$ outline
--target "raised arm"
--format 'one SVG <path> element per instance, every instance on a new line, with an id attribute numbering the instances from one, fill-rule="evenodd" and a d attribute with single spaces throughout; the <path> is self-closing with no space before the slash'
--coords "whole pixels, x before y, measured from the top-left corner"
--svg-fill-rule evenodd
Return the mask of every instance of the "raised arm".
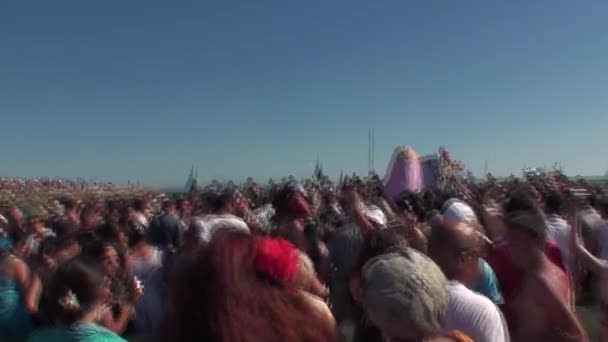
<path id="1" fill-rule="evenodd" d="M 596 257 L 587 250 L 584 246 L 581 240 L 580 233 L 580 221 L 575 214 L 574 219 L 574 223 L 572 228 L 570 231 L 570 235 L 571 249 L 573 254 L 581 261 L 584 266 L 592 272 L 597 275 L 601 274 L 603 271 L 608 269 L 608 263 L 605 261 Z"/>
<path id="2" fill-rule="evenodd" d="M 25 262 L 13 256 L 13 261 L 15 280 L 23 296 L 26 309 L 31 313 L 36 313 L 38 310 L 38 304 L 41 291 L 41 283 L 39 277 L 31 271 Z"/>

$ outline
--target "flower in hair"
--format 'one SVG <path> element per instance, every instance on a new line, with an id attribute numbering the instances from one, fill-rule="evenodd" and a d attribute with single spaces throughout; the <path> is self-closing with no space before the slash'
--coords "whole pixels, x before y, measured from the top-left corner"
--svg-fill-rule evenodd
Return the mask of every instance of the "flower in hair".
<path id="1" fill-rule="evenodd" d="M 255 241 L 255 247 L 254 266 L 257 272 L 264 274 L 271 281 L 283 284 L 294 280 L 295 278 L 298 262 L 298 251 L 289 241 L 282 239 L 274 239 L 260 238 Z"/>
<path id="2" fill-rule="evenodd" d="M 66 294 L 61 298 L 59 299 L 59 303 L 64 309 L 73 310 L 80 308 L 80 304 L 77 297 L 73 291 L 69 290 L 68 290 Z"/>

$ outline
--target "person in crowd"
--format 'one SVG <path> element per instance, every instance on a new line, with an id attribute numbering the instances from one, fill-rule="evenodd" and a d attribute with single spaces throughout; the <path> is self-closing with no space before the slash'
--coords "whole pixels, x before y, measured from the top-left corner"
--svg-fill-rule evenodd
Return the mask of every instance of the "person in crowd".
<path id="1" fill-rule="evenodd" d="M 465 202 L 456 198 L 452 198 L 447 201 L 443 205 L 439 215 L 435 216 L 433 222 L 441 227 L 445 225 L 443 222 L 453 224 L 463 223 L 474 227 L 485 246 L 489 240 L 484 234 L 481 226 L 474 210 Z M 494 303 L 498 305 L 504 304 L 504 300 L 500 290 L 498 281 L 492 268 L 482 256 L 478 257 L 478 267 L 479 271 L 476 279 L 465 285 L 474 291 L 484 295 Z"/>
<path id="2" fill-rule="evenodd" d="M 32 272 L 27 264 L 10 249 L 10 243 L 0 247 L 0 340 L 5 339 L 9 341 L 21 341 L 26 338 L 32 328 L 31 315 L 37 312 L 38 308 L 38 299 L 41 287 L 40 281 L 36 274 Z M 15 236 L 21 236 L 20 240 L 14 240 L 15 246 L 25 243 L 25 237 L 23 233 L 15 233 Z"/>
<path id="3" fill-rule="evenodd" d="M 106 205 L 104 216 L 104 220 L 106 224 L 118 224 L 121 216 L 120 210 L 123 206 L 123 204 L 118 200 L 109 200 Z"/>
<path id="4" fill-rule="evenodd" d="M 162 208 L 163 212 L 152 220 L 148 232 L 149 238 L 151 243 L 164 250 L 169 249 L 169 250 L 177 248 L 182 245 L 182 232 L 185 230 L 179 218 L 175 204 L 171 201 L 168 200 L 163 203 Z"/>
<path id="5" fill-rule="evenodd" d="M 93 233 L 100 227 L 101 223 L 101 216 L 95 205 L 91 204 L 87 204 L 82 210 L 80 216 L 80 223 L 81 221 L 80 231 L 84 233 Z"/>
<path id="6" fill-rule="evenodd" d="M 94 241 L 83 248 L 83 256 L 91 263 L 99 266 L 106 278 L 108 288 L 110 291 L 110 296 L 108 300 L 111 309 L 103 316 L 100 322 L 108 329 L 121 335 L 125 330 L 134 313 L 134 309 L 135 305 L 140 298 L 141 294 L 136 281 L 126 268 L 125 257 L 116 248 L 113 244 L 102 241 Z"/>
<path id="7" fill-rule="evenodd" d="M 133 233 L 129 239 L 129 262 L 133 275 L 139 279 L 146 290 L 135 306 L 135 317 L 133 322 L 137 333 L 151 335 L 157 332 L 165 312 L 164 308 L 165 282 L 165 269 L 164 271 L 165 257 L 163 251 L 149 243 L 144 235 L 137 233 Z"/>
<path id="8" fill-rule="evenodd" d="M 275 213 L 272 219 L 273 235 L 284 238 L 290 241 L 300 249 L 311 254 L 305 231 L 312 219 L 313 215 L 313 209 L 305 197 L 303 191 L 298 184 L 287 184 L 274 196 L 273 205 L 275 209 Z"/>
<path id="9" fill-rule="evenodd" d="M 135 200 L 134 204 L 134 208 L 133 219 L 137 229 L 143 232 L 147 231 L 149 224 L 148 216 L 149 208 L 150 204 L 148 200 L 144 198 Z"/>
<path id="10" fill-rule="evenodd" d="M 509 196 L 502 208 L 490 207 L 488 198 L 484 200 L 485 203 L 481 211 L 485 228 L 489 238 L 493 240 L 493 244 L 489 249 L 485 258 L 495 272 L 505 302 L 501 307 L 506 319 L 512 336 L 519 323 L 516 313 L 516 303 L 525 278 L 525 270 L 516 263 L 511 256 L 512 252 L 511 243 L 507 236 L 509 230 L 504 218 L 506 212 L 521 211 L 526 211 L 537 207 L 527 192 L 517 188 Z M 544 253 L 549 261 L 566 273 L 566 270 L 561 258 L 561 253 L 558 246 L 554 242 L 544 241 Z"/>
<path id="11" fill-rule="evenodd" d="M 608 262 L 608 223 L 606 220 L 608 217 L 608 196 L 602 196 L 598 198 L 597 196 L 590 196 L 584 209 L 579 212 L 578 216 L 580 220 L 582 235 L 586 248 L 594 255 L 599 258 Z"/>
<path id="12" fill-rule="evenodd" d="M 58 268 L 75 257 L 80 253 L 80 247 L 76 239 L 75 234 L 71 234 L 59 238 L 55 237 L 51 237 L 47 238 L 41 242 L 35 263 L 33 267 L 42 284 L 42 290 L 40 295 L 38 312 L 35 316 L 35 322 L 39 325 L 50 324 L 53 314 L 50 303 L 57 299 L 52 297 L 48 290 L 54 275 Z"/>
<path id="13" fill-rule="evenodd" d="M 236 229 L 245 232 L 250 232 L 249 226 L 238 214 L 242 213 L 242 208 L 239 207 L 238 195 L 235 189 L 227 187 L 219 192 L 211 192 L 204 194 L 205 198 L 206 206 L 210 209 L 211 213 L 200 217 L 193 218 L 193 223 L 199 234 L 199 238 L 205 242 L 209 242 L 216 231 L 225 228 Z"/>
<path id="14" fill-rule="evenodd" d="M 162 341 L 265 341 L 324 342 L 335 341 L 335 323 L 328 308 L 323 301 L 297 288 L 295 280 L 299 252 L 289 242 L 279 239 L 256 238 L 245 232 L 234 230 L 219 231 L 189 267 L 184 268 L 179 282 L 171 282 L 178 287 L 170 289 L 168 317 L 164 322 L 161 335 Z"/>
<path id="15" fill-rule="evenodd" d="M 608 300 L 608 262 L 593 255 L 590 251 L 585 248 L 584 243 L 581 237 L 582 235 L 582 219 L 584 214 L 579 214 L 577 215 L 573 215 L 575 218 L 575 224 L 574 229 L 571 229 L 569 239 L 573 260 L 577 260 L 581 262 L 584 267 L 592 272 L 598 281 L 597 286 L 600 298 L 600 306 L 602 313 L 599 324 L 601 341 L 604 342 L 608 341 L 608 312 L 607 308 Z"/>
<path id="16" fill-rule="evenodd" d="M 394 225 L 386 230 L 376 230 L 366 239 L 362 248 L 357 262 L 348 277 L 348 282 L 350 294 L 356 306 L 356 310 L 352 316 L 352 321 L 356 324 L 353 335 L 352 341 L 357 342 L 383 342 L 383 338 L 379 329 L 372 324 L 361 307 L 363 298 L 363 294 L 361 286 L 361 270 L 368 261 L 377 256 L 393 251 L 397 251 L 408 247 L 408 241 L 406 237 L 407 227 Z"/>
<path id="17" fill-rule="evenodd" d="M 570 282 L 566 273 L 550 261 L 545 254 L 545 245 L 547 237 L 545 216 L 531 197 L 522 196 L 517 201 L 517 206 L 507 203 L 506 210 L 507 238 L 509 242 L 511 259 L 524 273 L 521 285 L 514 300 L 510 305 L 514 316 L 517 320 L 517 324 L 513 334 L 515 341 L 588 341 L 587 334 L 571 308 Z"/>
<path id="18" fill-rule="evenodd" d="M 125 251 L 128 249 L 129 241 L 129 234 L 131 233 L 122 228 L 118 223 L 108 222 L 100 226 L 95 233 L 96 237 L 102 240 L 110 243 L 117 247 L 120 251 Z"/>
<path id="19" fill-rule="evenodd" d="M 476 293 L 468 288 L 476 283 L 480 275 L 479 259 L 482 249 L 483 242 L 478 232 L 471 226 L 465 223 L 453 223 L 445 222 L 434 227 L 429 238 L 429 255 L 443 271 L 448 280 L 448 301 L 445 319 L 443 323 L 444 330 L 460 329 L 475 341 L 484 342 L 506 342 L 510 341 L 508 329 L 505 321 L 496 305 L 486 297 Z"/>
<path id="20" fill-rule="evenodd" d="M 33 216 L 28 219 L 28 225 L 30 234 L 27 239 L 27 243 L 31 253 L 38 253 L 39 246 L 42 241 L 47 238 L 55 236 L 55 233 L 50 229 L 45 227 L 42 218 L 38 216 Z"/>
<path id="21" fill-rule="evenodd" d="M 180 221 L 180 226 L 183 230 L 182 235 L 188 227 L 191 220 L 192 214 L 192 207 L 190 201 L 186 198 L 181 198 L 176 201 L 176 207 L 177 215 Z"/>
<path id="22" fill-rule="evenodd" d="M 437 342 L 442 341 L 474 341 L 461 331 L 442 332 L 442 325 L 446 312 L 448 300 L 447 287 L 447 280 L 438 267 L 429 258 L 409 247 L 398 251 L 380 255 L 372 259 L 365 264 L 361 272 L 362 296 L 362 302 L 366 312 L 373 324 L 379 328 L 386 341 L 422 342 L 427 341 Z"/>
<path id="23" fill-rule="evenodd" d="M 348 289 L 348 278 L 353 268 L 356 264 L 357 258 L 360 254 L 366 238 L 372 233 L 373 227 L 363 212 L 364 204 L 359 195 L 354 188 L 345 188 L 341 202 L 345 212 L 345 224 L 337 229 L 327 241 L 331 263 L 335 270 L 330 283 L 331 294 L 330 299 L 333 313 L 339 325 L 346 320 L 354 321 L 353 313 L 356 312 L 353 306 Z"/>
<path id="24" fill-rule="evenodd" d="M 130 206 L 126 205 L 120 209 L 120 217 L 118 223 L 122 230 L 128 235 L 132 233 L 137 232 L 140 234 L 145 234 L 145 230 L 136 222 L 134 209 Z"/>
<path id="25" fill-rule="evenodd" d="M 329 295 L 329 290 L 321 281 L 317 275 L 313 262 L 304 252 L 298 251 L 298 262 L 297 283 L 299 287 L 303 290 L 316 296 L 323 299 L 327 299 Z"/>
<path id="26" fill-rule="evenodd" d="M 49 289 L 49 296 L 53 299 L 50 303 L 54 324 L 34 331 L 29 337 L 28 342 L 57 342 L 70 341 L 79 342 L 92 341 L 127 342 L 114 332 L 107 329 L 100 323 L 109 310 L 108 304 L 109 294 L 103 272 L 95 265 L 88 263 L 81 258 L 76 258 L 61 266 L 55 275 Z"/>
<path id="27" fill-rule="evenodd" d="M 545 199 L 546 225 L 548 239 L 556 243 L 559 247 L 564 265 L 566 269 L 571 274 L 573 270 L 573 264 L 570 257 L 570 248 L 569 241 L 571 228 L 567 221 L 563 218 L 564 201 L 560 193 L 554 190 L 547 195 Z"/>
<path id="28" fill-rule="evenodd" d="M 79 202 L 73 199 L 65 199 L 63 202 L 64 212 L 62 217 L 58 221 L 54 223 L 52 227 L 58 237 L 70 234 L 70 233 L 74 233 L 80 230 L 80 220 L 78 212 Z"/>

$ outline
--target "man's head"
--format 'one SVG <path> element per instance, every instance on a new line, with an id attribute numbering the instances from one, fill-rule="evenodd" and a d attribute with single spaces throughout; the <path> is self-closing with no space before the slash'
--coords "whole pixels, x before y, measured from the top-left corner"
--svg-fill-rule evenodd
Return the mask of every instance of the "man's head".
<path id="1" fill-rule="evenodd" d="M 78 205 L 78 201 L 76 201 L 76 200 L 69 198 L 62 200 L 62 203 L 64 207 L 67 212 L 73 212 L 77 210 Z"/>
<path id="2" fill-rule="evenodd" d="M 507 233 L 507 238 L 509 242 L 511 256 L 514 262 L 522 267 L 530 266 L 531 256 L 536 255 L 544 250 L 547 235 L 545 217 L 535 200 L 525 193 L 515 193 L 508 200 L 504 208 L 506 224 L 508 228 Z"/>
<path id="3" fill-rule="evenodd" d="M 141 212 L 141 213 L 145 212 L 148 208 L 149 205 L 147 200 L 143 198 L 138 199 L 134 200 L 133 205 L 135 210 Z"/>
<path id="4" fill-rule="evenodd" d="M 93 230 L 97 228 L 101 222 L 101 216 L 97 209 L 94 205 L 86 205 L 83 209 L 81 213 L 81 224 L 84 229 Z"/>
<path id="5" fill-rule="evenodd" d="M 8 211 L 8 217 L 9 223 L 18 224 L 16 225 L 22 224 L 24 219 L 24 215 L 22 211 L 19 207 L 15 206 L 11 206 Z"/>
<path id="6" fill-rule="evenodd" d="M 39 216 L 32 216 L 28 218 L 28 224 L 30 229 L 32 233 L 37 234 L 41 234 L 44 230 L 44 224 L 42 218 Z"/>
<path id="7" fill-rule="evenodd" d="M 167 200 L 162 203 L 162 210 L 166 213 L 171 214 L 175 214 L 176 212 L 176 206 L 174 202 L 170 200 Z"/>
<path id="8" fill-rule="evenodd" d="M 428 249 L 429 255 L 440 267 L 449 279 L 457 280 L 467 284 L 477 279 L 479 272 L 479 257 L 481 254 L 483 243 L 482 237 L 480 233 L 470 225 L 465 223 L 450 223 L 441 221 L 434 226 L 431 232 L 428 243 Z"/>
<path id="9" fill-rule="evenodd" d="M 225 189 L 218 191 L 211 191 L 207 193 L 203 194 L 203 200 L 207 207 L 214 213 L 225 213 L 236 214 L 236 205 L 238 194 L 236 190 L 230 187 L 226 187 Z"/>
<path id="10" fill-rule="evenodd" d="M 556 191 L 551 191 L 547 196 L 545 200 L 546 210 L 548 214 L 552 214 L 561 215 L 563 210 L 564 204 L 564 202 L 562 197 L 560 193 Z"/>
<path id="11" fill-rule="evenodd" d="M 398 252 L 381 255 L 372 259 L 364 265 L 362 272 L 363 305 L 369 317 L 389 341 L 399 341 L 422 340 L 439 332 L 441 327 L 447 305 L 447 281 L 440 269 L 428 258 L 412 249 L 407 248 Z"/>

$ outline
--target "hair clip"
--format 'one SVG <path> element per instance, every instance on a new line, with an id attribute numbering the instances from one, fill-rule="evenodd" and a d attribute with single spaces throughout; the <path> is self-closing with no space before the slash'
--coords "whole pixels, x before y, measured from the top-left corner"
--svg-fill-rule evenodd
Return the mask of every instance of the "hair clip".
<path id="1" fill-rule="evenodd" d="M 73 291 L 69 290 L 68 290 L 66 294 L 61 298 L 59 299 L 59 303 L 64 309 L 73 310 L 80 308 L 80 304 L 77 297 Z"/>

